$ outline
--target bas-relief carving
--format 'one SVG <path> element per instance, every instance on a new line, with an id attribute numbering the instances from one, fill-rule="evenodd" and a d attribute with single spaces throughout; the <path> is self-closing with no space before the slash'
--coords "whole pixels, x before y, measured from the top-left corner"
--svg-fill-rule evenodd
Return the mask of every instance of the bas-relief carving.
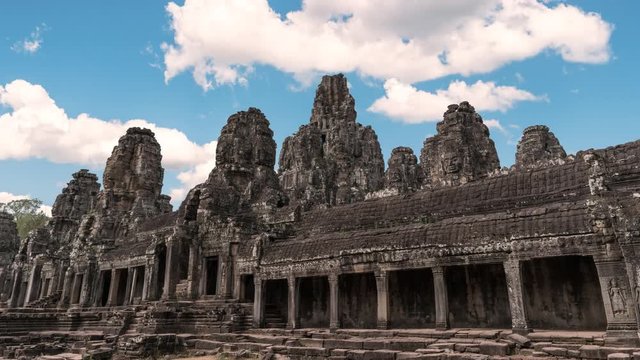
<path id="1" fill-rule="evenodd" d="M 608 292 L 610 300 L 611 308 L 614 317 L 623 317 L 627 316 L 627 300 L 625 294 L 626 289 L 620 286 L 617 278 L 613 278 L 609 280 Z"/>

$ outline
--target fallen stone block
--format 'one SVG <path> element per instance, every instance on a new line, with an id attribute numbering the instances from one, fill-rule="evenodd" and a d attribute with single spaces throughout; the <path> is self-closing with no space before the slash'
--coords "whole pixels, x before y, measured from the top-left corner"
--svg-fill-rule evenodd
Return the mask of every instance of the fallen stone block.
<path id="1" fill-rule="evenodd" d="M 626 353 L 612 353 L 607 356 L 607 360 L 626 360 L 631 359 L 632 356 Z"/>
<path id="2" fill-rule="evenodd" d="M 516 343 L 520 346 L 524 348 L 530 348 L 532 344 L 531 340 L 527 337 L 519 334 L 514 334 L 507 335 L 507 339 L 508 339 Z"/>
<path id="3" fill-rule="evenodd" d="M 546 347 L 542 348 L 542 352 L 544 352 L 554 356 L 561 357 L 565 357 L 567 354 L 567 350 L 566 348 L 558 347 Z"/>

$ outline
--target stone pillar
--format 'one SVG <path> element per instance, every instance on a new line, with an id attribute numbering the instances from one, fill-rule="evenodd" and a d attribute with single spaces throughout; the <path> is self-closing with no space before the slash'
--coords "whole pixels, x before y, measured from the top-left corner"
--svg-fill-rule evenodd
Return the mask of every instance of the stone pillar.
<path id="1" fill-rule="evenodd" d="M 263 292 L 264 288 L 263 280 L 259 278 L 257 274 L 254 277 L 254 298 L 253 319 L 254 327 L 259 328 L 262 326 L 264 313 Z"/>
<path id="2" fill-rule="evenodd" d="M 387 329 L 389 324 L 389 304 L 388 281 L 388 273 L 385 271 L 380 271 L 375 274 L 377 289 L 377 329 Z"/>
<path id="3" fill-rule="evenodd" d="M 636 308 L 633 299 L 633 295 L 626 270 L 626 265 L 622 259 L 594 259 L 596 264 L 607 321 L 607 332 L 605 340 L 605 344 L 620 344 L 637 346 L 640 345 L 640 341 L 638 337 L 638 329 L 636 313 Z"/>
<path id="4" fill-rule="evenodd" d="M 0 303 L 6 301 L 6 280 L 6 276 L 7 270 L 6 272 L 5 268 L 1 268 L 0 271 Z"/>
<path id="5" fill-rule="evenodd" d="M 153 279 L 158 276 L 155 275 L 156 267 L 153 260 L 153 256 L 148 256 L 146 261 L 143 285 L 142 301 L 155 300 L 155 295 L 153 289 Z"/>
<path id="6" fill-rule="evenodd" d="M 131 268 L 129 271 L 131 272 L 132 280 L 130 288 L 129 295 L 127 298 L 129 304 L 133 304 L 134 302 L 135 294 L 135 290 L 137 287 L 139 267 L 134 267 L 136 268 Z"/>
<path id="7" fill-rule="evenodd" d="M 189 250 L 188 280 L 188 293 L 191 299 L 196 299 L 199 295 L 200 282 L 201 272 L 199 269 L 200 259 L 199 248 L 195 244 L 191 244 Z"/>
<path id="8" fill-rule="evenodd" d="M 86 307 L 91 305 L 92 296 L 95 296 L 95 289 L 97 285 L 96 282 L 97 276 L 96 272 L 100 272 L 99 271 L 97 260 L 91 259 L 88 264 L 83 277 L 81 286 L 80 290 L 79 305 L 83 307 Z"/>
<path id="9" fill-rule="evenodd" d="M 126 283 L 125 292 L 124 305 L 129 305 L 132 292 L 133 278 L 133 270 L 132 268 L 128 268 L 127 270 L 126 268 L 127 274 L 127 279 Z"/>
<path id="10" fill-rule="evenodd" d="M 297 312 L 299 297 L 299 287 L 295 277 L 291 275 L 288 279 L 288 304 L 287 329 L 293 329 L 297 328 L 297 324 L 298 310 Z"/>
<path id="11" fill-rule="evenodd" d="M 39 279 L 42 266 L 35 263 L 32 267 L 27 288 L 27 292 L 25 298 L 23 306 L 25 306 L 31 302 L 36 300 L 39 287 L 40 283 Z"/>
<path id="12" fill-rule="evenodd" d="M 74 272 L 72 267 L 68 267 L 65 273 L 62 292 L 58 307 L 62 308 L 68 306 L 70 301 L 71 290 L 74 276 Z"/>
<path id="13" fill-rule="evenodd" d="M 19 296 L 20 298 L 20 292 L 22 280 L 22 267 L 19 266 L 14 269 L 12 278 L 11 291 L 11 297 L 9 300 L 9 307 L 14 308 L 18 306 Z"/>
<path id="14" fill-rule="evenodd" d="M 521 262 L 517 259 L 509 259 L 503 263 L 508 291 L 510 306 L 510 310 L 512 321 L 512 329 L 514 333 L 522 334 L 523 335 L 529 333 L 528 321 L 525 309 L 523 293 Z"/>
<path id="15" fill-rule="evenodd" d="M 101 307 L 101 300 L 103 295 L 106 272 L 102 271 L 98 269 L 98 275 L 99 273 L 98 280 L 95 295 L 93 302 L 93 307 Z"/>
<path id="16" fill-rule="evenodd" d="M 234 264 L 232 256 L 228 256 L 224 257 L 220 257 L 219 278 L 221 280 L 219 288 L 219 297 L 225 299 L 229 299 L 233 297 L 233 268 Z"/>
<path id="17" fill-rule="evenodd" d="M 164 289 L 163 290 L 162 299 L 165 300 L 176 299 L 176 287 L 178 279 L 177 263 L 178 261 L 178 247 L 175 241 L 167 241 L 167 247 L 165 269 Z"/>
<path id="18" fill-rule="evenodd" d="M 447 288 L 445 276 L 445 271 L 444 267 L 439 266 L 432 269 L 434 283 L 436 314 L 436 329 L 441 330 L 449 329 L 448 314 L 448 301 Z"/>
<path id="19" fill-rule="evenodd" d="M 338 298 L 339 300 L 338 275 L 336 274 L 331 274 L 328 276 L 329 288 L 329 308 L 330 326 L 330 330 L 334 331 L 339 328 L 339 308 L 338 310 L 339 303 Z"/>
<path id="20" fill-rule="evenodd" d="M 112 269 L 111 274 L 111 278 L 108 298 L 107 302 L 107 306 L 111 307 L 117 305 L 117 296 L 119 279 L 117 275 L 119 275 L 118 270 L 114 269 Z"/>

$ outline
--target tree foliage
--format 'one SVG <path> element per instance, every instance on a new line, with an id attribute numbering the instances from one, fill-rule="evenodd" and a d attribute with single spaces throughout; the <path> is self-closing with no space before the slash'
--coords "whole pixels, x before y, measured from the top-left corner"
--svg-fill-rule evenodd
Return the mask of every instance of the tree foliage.
<path id="1" fill-rule="evenodd" d="M 14 217 L 17 225 L 18 233 L 21 239 L 25 239 L 29 232 L 45 225 L 49 218 L 41 209 L 43 202 L 38 199 L 21 199 L 17 200 L 14 200 L 8 203 L 0 203 L 0 211 L 5 211 L 11 213 Z"/>

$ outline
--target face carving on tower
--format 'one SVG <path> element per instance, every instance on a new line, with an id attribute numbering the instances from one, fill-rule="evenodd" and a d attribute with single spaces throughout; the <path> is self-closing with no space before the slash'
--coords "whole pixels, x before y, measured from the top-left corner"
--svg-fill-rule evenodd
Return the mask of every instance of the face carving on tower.
<path id="1" fill-rule="evenodd" d="M 444 155 L 443 164 L 443 172 L 446 174 L 456 174 L 460 172 L 462 168 L 462 162 L 460 158 L 457 154 L 448 153 Z"/>

